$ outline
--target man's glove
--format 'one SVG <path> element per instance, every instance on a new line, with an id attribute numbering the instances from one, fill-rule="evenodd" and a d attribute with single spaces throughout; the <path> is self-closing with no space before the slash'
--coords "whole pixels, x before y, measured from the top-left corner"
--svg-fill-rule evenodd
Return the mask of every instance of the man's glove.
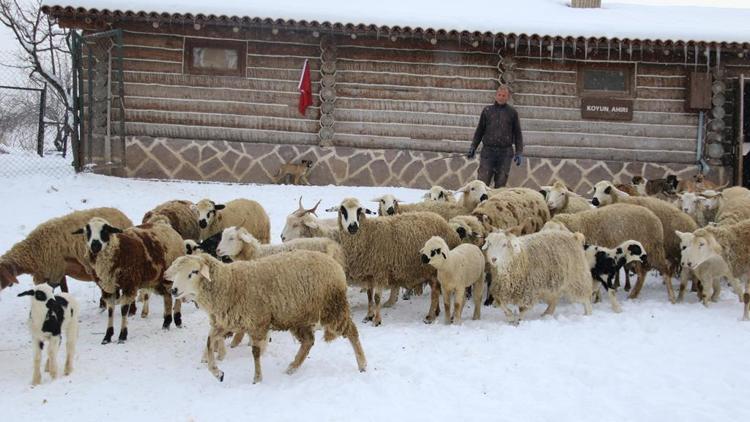
<path id="1" fill-rule="evenodd" d="M 473 159 L 475 155 L 476 149 L 473 145 L 465 156 L 469 159 Z"/>
<path id="2" fill-rule="evenodd" d="M 514 155 L 513 160 L 517 166 L 521 166 L 523 163 L 523 155 L 519 153 Z"/>

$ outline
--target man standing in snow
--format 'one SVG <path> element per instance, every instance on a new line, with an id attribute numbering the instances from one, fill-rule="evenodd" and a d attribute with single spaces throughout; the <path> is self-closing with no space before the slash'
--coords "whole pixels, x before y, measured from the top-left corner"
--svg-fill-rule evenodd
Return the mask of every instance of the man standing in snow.
<path id="1" fill-rule="evenodd" d="M 477 174 L 477 179 L 483 181 L 489 186 L 494 177 L 495 188 L 504 187 L 507 181 L 512 159 L 519 167 L 523 162 L 523 142 L 519 118 L 515 109 L 506 103 L 510 96 L 510 90 L 506 85 L 501 85 L 496 92 L 494 104 L 483 109 L 467 158 L 472 159 L 479 144 L 484 143 L 480 156 L 480 163 Z"/>

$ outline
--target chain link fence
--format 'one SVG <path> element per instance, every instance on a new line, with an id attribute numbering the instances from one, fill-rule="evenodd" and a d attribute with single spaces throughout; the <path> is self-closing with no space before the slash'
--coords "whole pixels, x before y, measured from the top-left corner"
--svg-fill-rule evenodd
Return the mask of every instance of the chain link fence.
<path id="1" fill-rule="evenodd" d="M 8 52 L 0 52 L 0 177 L 11 177 L 42 174 L 57 177 L 74 173 L 70 141 L 64 134 L 62 127 L 65 111 L 52 96 L 51 92 L 44 84 L 29 77 L 27 70 L 14 65 L 21 62 L 15 54 Z"/>

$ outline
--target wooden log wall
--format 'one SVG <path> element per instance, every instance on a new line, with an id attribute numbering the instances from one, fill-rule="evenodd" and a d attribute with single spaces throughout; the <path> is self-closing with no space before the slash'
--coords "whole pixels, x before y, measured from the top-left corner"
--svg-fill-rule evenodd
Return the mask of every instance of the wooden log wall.
<path id="1" fill-rule="evenodd" d="M 130 136 L 145 136 L 174 138 L 278 143 L 313 145 L 318 143 L 319 87 L 320 47 L 318 40 L 310 36 L 298 37 L 289 33 L 272 34 L 270 29 L 238 32 L 193 31 L 188 28 L 155 29 L 148 25 L 133 25 L 124 28 L 124 81 L 126 134 Z M 247 50 L 247 66 L 242 77 L 195 75 L 187 74 L 183 60 L 184 43 L 187 37 L 245 41 Z M 304 117 L 297 111 L 299 78 L 305 58 L 310 62 L 314 96 L 314 102 Z"/>
<path id="2" fill-rule="evenodd" d="M 318 145 L 320 125 L 320 40 L 307 32 L 271 32 L 271 28 L 220 32 L 182 27 L 156 29 L 144 24 L 131 24 L 124 29 L 124 74 L 127 135 L 191 139 L 219 139 L 232 141 Z M 492 103 L 498 76 L 498 54 L 489 45 L 475 46 L 440 40 L 435 46 L 426 40 L 361 37 L 356 39 L 340 36 L 335 38 L 336 51 L 334 129 L 333 145 L 377 149 L 391 148 L 465 153 L 472 138 L 482 108 Z M 521 117 L 527 152 L 529 156 L 639 162 L 694 163 L 698 116 L 684 111 L 688 67 L 683 64 L 636 63 L 634 118 L 632 122 L 582 121 L 576 85 L 578 61 L 516 56 L 517 66 L 513 102 Z M 247 65 L 244 78 L 194 75 L 186 75 L 182 48 L 187 37 L 246 41 Z M 305 58 L 310 60 L 315 101 L 305 117 L 297 112 L 299 75 Z"/>

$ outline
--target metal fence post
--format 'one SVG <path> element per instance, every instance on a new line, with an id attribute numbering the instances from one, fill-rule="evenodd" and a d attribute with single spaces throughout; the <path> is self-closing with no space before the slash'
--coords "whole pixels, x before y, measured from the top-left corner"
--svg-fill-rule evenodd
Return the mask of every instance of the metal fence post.
<path id="1" fill-rule="evenodd" d="M 44 136 L 45 132 L 44 123 L 44 119 L 46 107 L 46 100 L 47 84 L 45 83 L 43 88 L 40 93 L 40 100 L 39 119 L 37 139 L 37 153 L 40 157 L 44 157 Z"/>

